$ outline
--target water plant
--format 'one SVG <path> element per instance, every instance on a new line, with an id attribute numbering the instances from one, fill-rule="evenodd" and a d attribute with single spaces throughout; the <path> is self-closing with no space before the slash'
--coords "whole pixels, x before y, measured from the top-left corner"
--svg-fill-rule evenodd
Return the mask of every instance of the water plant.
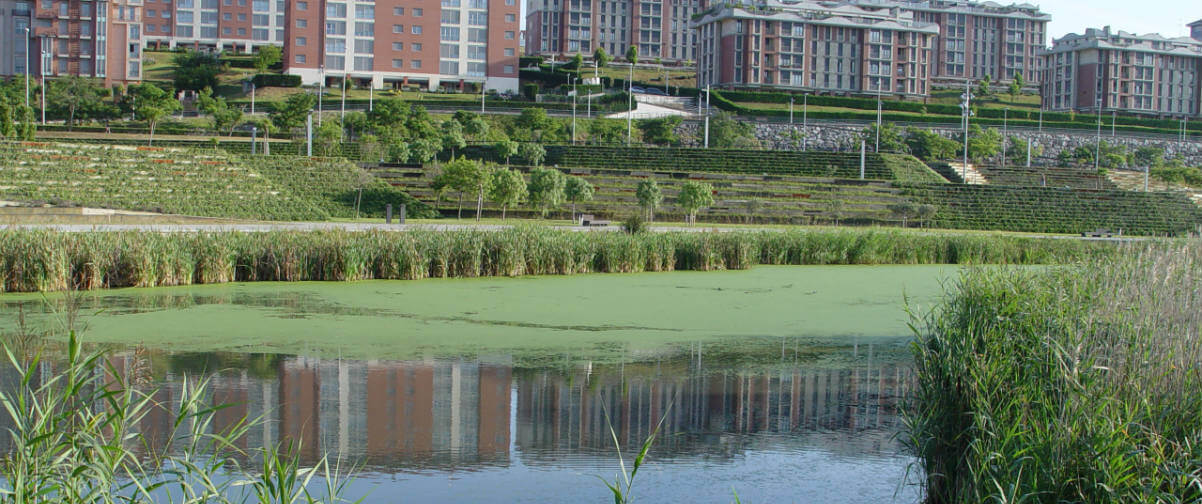
<path id="1" fill-rule="evenodd" d="M 1197 416 L 1202 407 L 1202 318 L 1197 311 L 1202 284 L 1202 243 L 1195 239 L 1168 244 L 1136 244 L 1124 246 L 1120 253 L 1069 267 L 1037 271 L 985 269 L 967 271 L 951 288 L 944 304 L 915 325 L 918 339 L 913 346 L 918 382 L 913 403 L 907 410 L 907 442 L 919 459 L 929 502 L 1198 502 L 1202 497 L 1202 429 Z"/>
<path id="2" fill-rule="evenodd" d="M 0 292 L 28 292 L 127 287 L 147 287 L 247 281 L 348 281 L 372 279 L 411 279 L 458 276 L 462 277 L 686 270 L 746 269 L 754 265 L 867 264 L 1056 264 L 1113 254 L 1117 248 L 1109 243 L 1024 237 L 1007 235 L 924 234 L 890 230 L 623 233 L 607 232 L 582 233 L 539 226 L 524 226 L 501 230 L 411 231 L 216 232 L 194 233 L 106 232 L 67 233 L 41 230 L 0 229 Z"/>

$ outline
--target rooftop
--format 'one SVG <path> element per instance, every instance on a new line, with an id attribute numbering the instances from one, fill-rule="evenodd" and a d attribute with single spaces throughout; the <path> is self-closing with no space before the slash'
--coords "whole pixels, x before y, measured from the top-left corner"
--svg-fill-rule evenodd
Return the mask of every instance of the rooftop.
<path id="1" fill-rule="evenodd" d="M 1100 29 L 1094 28 L 1086 29 L 1084 34 L 1071 33 L 1053 41 L 1051 52 L 1091 48 L 1139 50 L 1189 56 L 1202 56 L 1202 41 L 1187 37 L 1166 37 L 1157 33 L 1139 34 L 1122 31 L 1113 31 L 1109 25 Z"/>

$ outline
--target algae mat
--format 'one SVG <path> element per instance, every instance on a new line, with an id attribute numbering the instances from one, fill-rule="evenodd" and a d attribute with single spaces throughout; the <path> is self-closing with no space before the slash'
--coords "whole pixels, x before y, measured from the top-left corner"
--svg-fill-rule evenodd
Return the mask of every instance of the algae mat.
<path id="1" fill-rule="evenodd" d="M 733 350 L 756 341 L 803 340 L 841 345 L 849 341 L 905 341 L 910 336 L 905 305 L 918 310 L 931 306 L 942 293 L 942 283 L 958 274 L 955 266 L 761 266 L 745 271 L 600 274 L 572 276 L 335 283 L 251 283 L 89 292 L 80 294 L 77 326 L 87 341 L 178 351 L 258 352 L 371 359 L 402 359 L 459 355 L 508 355 L 519 360 L 531 352 L 548 358 L 562 354 L 601 361 L 682 348 L 685 344 L 730 342 Z M 0 332 L 11 334 L 17 330 L 17 311 L 24 311 L 28 330 L 63 334 L 65 295 L 5 295 L 0 295 Z"/>

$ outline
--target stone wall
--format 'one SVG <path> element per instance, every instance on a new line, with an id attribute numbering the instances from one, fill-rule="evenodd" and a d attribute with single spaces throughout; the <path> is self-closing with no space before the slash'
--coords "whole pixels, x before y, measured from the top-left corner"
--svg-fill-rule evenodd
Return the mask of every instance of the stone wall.
<path id="1" fill-rule="evenodd" d="M 810 125 L 804 128 L 799 124 L 755 123 L 755 135 L 763 147 L 778 150 L 801 150 L 804 144 L 800 134 L 805 133 L 804 147 L 811 150 L 834 151 L 853 151 L 859 148 L 859 135 L 865 126 L 856 124 L 832 124 Z M 1124 145 L 1132 152 L 1138 147 L 1150 146 L 1163 149 L 1167 158 L 1183 156 L 1187 164 L 1202 167 L 1202 141 L 1179 142 L 1156 138 L 1125 136 L 1120 132 L 1113 138 L 1105 128 L 1101 140 L 1112 145 Z M 1062 150 L 1075 150 L 1078 146 L 1095 147 L 1096 137 L 1089 134 L 1041 133 L 1025 130 L 1014 130 L 1009 135 L 1027 139 L 1034 139 L 1034 144 L 1043 147 L 1041 158 L 1048 161 L 1055 160 Z M 685 146 L 700 147 L 703 143 L 703 123 L 699 121 L 685 121 L 677 130 Z M 948 138 L 958 138 L 960 129 L 936 128 L 932 130 Z"/>

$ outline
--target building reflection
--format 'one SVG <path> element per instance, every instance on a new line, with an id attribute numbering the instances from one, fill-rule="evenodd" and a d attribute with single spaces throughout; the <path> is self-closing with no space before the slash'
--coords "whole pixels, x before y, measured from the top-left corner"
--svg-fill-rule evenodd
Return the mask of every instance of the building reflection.
<path id="1" fill-rule="evenodd" d="M 780 362 L 724 364 L 711 369 L 700 351 L 668 359 L 602 366 L 586 364 L 554 368 L 517 368 L 504 359 L 395 361 L 357 361 L 295 357 L 273 358 L 267 366 L 230 366 L 228 362 L 206 364 L 222 370 L 212 376 L 207 391 L 211 403 L 230 405 L 216 412 L 213 429 L 219 430 L 251 417 L 265 420 L 237 441 L 243 449 L 291 441 L 307 461 L 338 453 L 378 471 L 408 471 L 510 464 L 515 456 L 531 461 L 564 455 L 612 453 L 614 433 L 627 448 L 637 448 L 663 419 L 655 450 L 660 458 L 688 456 L 736 456 L 767 436 L 787 436 L 835 453 L 861 453 L 895 449 L 890 439 L 900 426 L 898 407 L 913 385 L 913 369 L 906 363 L 856 358 L 834 364 Z M 170 356 L 129 354 L 115 359 L 117 369 L 148 368 L 133 359 L 166 359 L 166 371 L 155 380 L 154 399 L 164 407 L 152 410 L 139 425 L 152 446 L 163 446 L 172 430 L 173 411 L 183 394 L 184 377 L 195 373 L 196 368 Z M 0 371 L 0 387 L 17 387 L 18 378 Z"/>

